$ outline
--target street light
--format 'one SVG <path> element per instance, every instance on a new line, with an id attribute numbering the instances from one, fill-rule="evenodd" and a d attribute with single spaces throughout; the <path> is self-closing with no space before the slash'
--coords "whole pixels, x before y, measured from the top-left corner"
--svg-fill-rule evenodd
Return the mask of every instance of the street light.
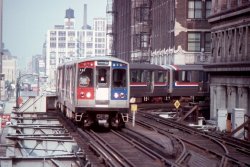
<path id="1" fill-rule="evenodd" d="M 20 75 L 20 71 L 19 73 L 19 77 L 17 78 L 16 85 L 16 108 L 19 108 L 18 98 L 20 95 L 20 83 L 19 83 L 21 79 L 25 76 L 39 76 L 36 74 L 28 74 Z"/>

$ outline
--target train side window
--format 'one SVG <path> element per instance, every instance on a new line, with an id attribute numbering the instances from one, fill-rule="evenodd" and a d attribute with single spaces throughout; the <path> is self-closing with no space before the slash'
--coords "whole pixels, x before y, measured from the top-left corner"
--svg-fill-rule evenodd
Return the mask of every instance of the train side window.
<path id="1" fill-rule="evenodd" d="M 192 82 L 200 82 L 201 81 L 200 76 L 200 72 L 198 71 L 193 71 L 192 74 Z"/>
<path id="2" fill-rule="evenodd" d="M 180 81 L 179 76 L 179 71 L 174 71 L 174 77 L 175 81 Z"/>
<path id="3" fill-rule="evenodd" d="M 181 74 L 181 81 L 185 81 L 186 74 L 185 71 L 182 71 Z"/>
<path id="4" fill-rule="evenodd" d="M 141 70 L 131 70 L 131 74 L 130 79 L 131 82 L 143 82 L 143 71 Z"/>
<path id="5" fill-rule="evenodd" d="M 114 83 L 112 83 L 113 87 L 126 87 L 126 70 L 124 69 L 114 69 L 113 72 L 113 78 L 112 82 Z"/>
<path id="6" fill-rule="evenodd" d="M 199 71 L 199 82 L 207 82 L 208 80 L 208 74 L 207 73 L 203 71 Z"/>
<path id="7" fill-rule="evenodd" d="M 131 74 L 130 79 L 131 82 L 136 82 L 137 80 L 137 72 L 135 70 L 131 70 Z"/>
<path id="8" fill-rule="evenodd" d="M 67 66 L 66 71 L 66 97 L 69 97 L 69 93 L 70 81 L 70 76 L 69 69 Z"/>
<path id="9" fill-rule="evenodd" d="M 144 70 L 143 73 L 142 80 L 143 78 L 142 82 L 152 82 L 152 72 L 148 70 Z"/>
<path id="10" fill-rule="evenodd" d="M 79 86 L 84 87 L 91 87 L 93 82 L 92 83 L 93 79 L 93 69 L 89 68 L 80 68 L 79 71 Z"/>
<path id="11" fill-rule="evenodd" d="M 158 75 L 155 77 L 158 77 L 154 80 L 157 82 L 166 82 L 167 80 L 167 76 L 166 72 L 162 71 L 158 71 Z"/>
<path id="12" fill-rule="evenodd" d="M 137 73 L 137 82 L 144 82 L 143 77 L 144 79 L 144 71 L 140 70 L 138 70 Z"/>
<path id="13" fill-rule="evenodd" d="M 182 71 L 180 72 L 178 78 L 179 76 L 178 81 L 185 82 L 189 82 L 193 81 L 192 72 L 193 71 Z"/>

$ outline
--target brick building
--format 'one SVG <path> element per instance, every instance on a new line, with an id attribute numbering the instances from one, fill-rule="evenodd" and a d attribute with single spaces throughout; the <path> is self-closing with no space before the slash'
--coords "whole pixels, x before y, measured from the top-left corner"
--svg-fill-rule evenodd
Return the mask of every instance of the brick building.
<path id="1" fill-rule="evenodd" d="M 110 34 L 113 38 L 113 51 L 114 55 L 130 62 L 150 62 L 156 64 L 184 64 L 207 63 L 210 53 L 210 26 L 207 20 L 211 10 L 211 0 L 125 0 L 127 1 L 119 0 L 108 0 L 108 6 L 113 6 L 108 9 L 107 13 L 113 18 L 112 31 Z"/>

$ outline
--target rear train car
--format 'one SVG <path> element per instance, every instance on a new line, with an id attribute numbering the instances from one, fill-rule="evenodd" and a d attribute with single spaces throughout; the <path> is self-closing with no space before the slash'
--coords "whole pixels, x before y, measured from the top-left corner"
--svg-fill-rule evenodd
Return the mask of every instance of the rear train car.
<path id="1" fill-rule="evenodd" d="M 82 59 L 64 64 L 58 67 L 57 72 L 57 89 L 58 101 L 57 105 L 60 111 L 73 121 L 84 127 L 89 127 L 94 124 L 101 124 L 110 127 L 122 127 L 128 120 L 130 90 L 129 85 L 129 64 L 122 60 L 112 57 L 108 57 L 94 57 Z"/>
<path id="2" fill-rule="evenodd" d="M 204 72 L 203 65 L 164 65 L 162 67 L 169 71 L 169 84 L 168 93 L 169 99 L 175 100 L 183 98 L 189 99 L 195 102 L 207 100 L 205 99 L 209 97 L 208 75 L 205 71 Z"/>
<path id="3" fill-rule="evenodd" d="M 130 81 L 131 99 L 137 103 L 168 102 L 178 100 L 182 100 L 195 102 L 204 101 L 209 98 L 208 75 L 204 70 L 202 65 L 166 65 L 142 64 L 130 64 Z"/>

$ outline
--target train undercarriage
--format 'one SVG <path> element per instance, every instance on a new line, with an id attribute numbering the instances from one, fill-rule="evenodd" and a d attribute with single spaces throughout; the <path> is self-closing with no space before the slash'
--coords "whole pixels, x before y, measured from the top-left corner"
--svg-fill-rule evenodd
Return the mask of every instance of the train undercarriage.
<path id="1" fill-rule="evenodd" d="M 205 102 L 209 101 L 209 96 L 153 96 L 151 97 L 147 96 L 143 96 L 145 97 L 141 97 L 133 98 L 133 103 L 139 103 L 137 104 L 144 103 L 174 103 L 176 100 L 186 102 L 194 102 L 198 103 L 201 102 Z"/>
<path id="2" fill-rule="evenodd" d="M 63 114 L 65 116 L 80 127 L 86 129 L 87 129 L 94 126 L 102 126 L 108 128 L 122 128 L 124 127 L 126 122 L 128 122 L 128 112 L 112 111 L 106 111 L 108 110 L 102 111 L 97 111 L 93 110 L 87 111 L 82 110 L 82 108 L 79 112 L 76 108 L 76 112 L 72 111 L 64 105 L 60 105 L 59 103 L 58 108 Z"/>

